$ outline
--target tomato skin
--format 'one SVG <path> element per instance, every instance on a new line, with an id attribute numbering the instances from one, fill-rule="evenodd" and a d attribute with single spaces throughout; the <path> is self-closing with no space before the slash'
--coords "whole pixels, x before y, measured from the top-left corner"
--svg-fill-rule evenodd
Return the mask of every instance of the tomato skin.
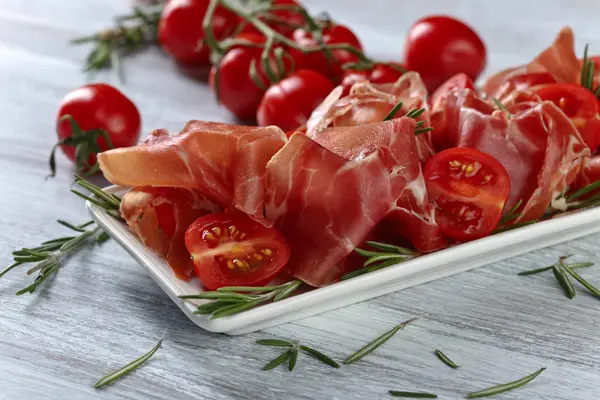
<path id="1" fill-rule="evenodd" d="M 298 12 L 291 10 L 274 10 L 269 12 L 270 16 L 274 17 L 278 21 L 272 21 L 267 18 L 261 17 L 257 18 L 269 26 L 274 30 L 286 36 L 291 36 L 295 29 L 294 26 L 303 26 L 305 23 L 304 17 Z M 271 5 L 274 6 L 294 6 L 303 7 L 300 3 L 294 0 L 272 0 Z M 251 24 L 247 24 L 241 31 L 245 33 L 254 33 L 259 34 L 260 32 Z M 239 18 L 239 23 L 243 23 L 243 19 Z"/>
<path id="2" fill-rule="evenodd" d="M 296 62 L 296 69 L 308 69 L 313 70 L 330 79 L 336 80 L 340 78 L 343 73 L 341 65 L 351 62 L 355 62 L 359 60 L 354 54 L 345 50 L 332 50 L 331 53 L 333 57 L 332 65 L 329 64 L 325 55 L 320 51 L 305 54 L 292 48 L 290 53 Z M 323 30 L 322 39 L 324 44 L 349 44 L 362 52 L 362 47 L 358 38 L 350 29 L 343 25 L 329 23 Z M 305 47 L 314 47 L 319 45 L 318 41 L 314 39 L 311 33 L 301 28 L 294 31 L 293 36 L 293 40 L 299 45 Z"/>
<path id="3" fill-rule="evenodd" d="M 279 126 L 282 130 L 287 131 L 295 129 L 305 123 L 312 112 L 325 98 L 335 88 L 328 79 L 314 71 L 308 70 L 299 70 L 271 87 L 266 91 L 258 109 L 257 116 L 257 121 L 260 126 L 274 125 Z"/>
<path id="4" fill-rule="evenodd" d="M 600 118 L 598 101 L 590 91 L 580 85 L 568 83 L 556 83 L 541 86 L 535 89 L 534 93 L 542 100 L 550 101 L 557 105 L 573 123 L 575 125 L 593 154 L 600 146 Z"/>
<path id="5" fill-rule="evenodd" d="M 343 78 L 341 83 L 344 88 L 344 96 L 348 94 L 351 87 L 354 83 L 362 81 L 368 81 L 375 84 L 395 83 L 402 75 L 404 73 L 387 64 L 376 63 L 371 70 L 346 70 L 344 73 Z M 399 67 L 404 68 L 399 64 L 395 64 Z"/>
<path id="6" fill-rule="evenodd" d="M 509 195 L 510 189 L 510 180 L 506 169 L 493 157 L 476 149 L 470 148 L 451 148 L 436 154 L 426 162 L 423 172 L 429 196 L 436 206 L 436 221 L 442 233 L 451 238 L 462 241 L 468 241 L 487 236 L 492 233 L 499 223 L 505 203 Z"/>
<path id="7" fill-rule="evenodd" d="M 196 273 L 205 287 L 210 290 L 214 290 L 224 286 L 261 286 L 269 282 L 275 275 L 281 271 L 289 259 L 290 249 L 280 232 L 274 228 L 268 228 L 240 213 L 229 214 L 221 213 L 207 215 L 196 220 L 188 228 L 185 235 L 186 246 L 191 255 Z"/>
<path id="8" fill-rule="evenodd" d="M 209 66 L 210 48 L 206 45 L 199 46 L 200 41 L 205 38 L 202 22 L 206 13 L 210 0 L 169 0 L 162 11 L 158 29 L 158 39 L 162 49 L 180 63 L 193 66 Z M 237 16 L 223 7 L 217 7 L 212 20 L 212 27 L 214 35 L 217 40 L 222 40 L 232 33 L 238 21 Z"/>
<path id="9" fill-rule="evenodd" d="M 66 120 L 58 122 L 64 115 L 70 115 L 85 132 L 96 129 L 103 129 L 107 131 L 114 147 L 128 147 L 136 144 L 139 138 L 141 129 L 141 117 L 135 104 L 117 89 L 109 85 L 100 83 L 84 85 L 70 92 L 61 100 L 57 115 L 57 134 L 59 139 L 65 139 L 72 136 L 71 124 Z M 75 161 L 75 146 L 62 145 L 61 149 L 70 160 Z M 100 136 L 97 141 L 102 151 L 108 150 L 107 142 Z M 88 157 L 88 165 L 94 165 L 97 157 L 93 154 Z"/>
<path id="10" fill-rule="evenodd" d="M 405 45 L 404 59 L 407 69 L 418 72 L 431 93 L 448 79 L 458 73 L 466 73 L 474 82 L 486 66 L 486 49 L 482 40 L 472 29 L 462 22 L 448 16 L 430 16 L 419 20 L 411 27 L 406 38 Z"/>
<path id="11" fill-rule="evenodd" d="M 219 102 L 231 112 L 240 120 L 251 121 L 255 118 L 258 107 L 265 92 L 270 83 L 260 60 L 262 49 L 254 47 L 234 47 L 225 54 L 220 63 L 219 88 Z M 255 43 L 265 43 L 265 36 L 249 33 L 242 33 L 235 39 L 243 39 Z M 255 59 L 257 74 L 264 87 L 257 86 L 250 76 L 250 66 Z M 216 66 L 210 70 L 209 81 L 211 88 L 215 90 Z M 271 58 L 271 65 L 274 71 L 279 75 L 275 61 Z M 286 71 L 289 67 L 289 60 L 284 59 Z"/>

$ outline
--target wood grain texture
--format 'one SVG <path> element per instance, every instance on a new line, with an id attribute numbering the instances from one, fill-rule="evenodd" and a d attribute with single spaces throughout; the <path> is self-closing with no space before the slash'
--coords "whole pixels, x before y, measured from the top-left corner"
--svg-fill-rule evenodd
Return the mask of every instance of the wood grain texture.
<path id="1" fill-rule="evenodd" d="M 307 319 L 242 337 L 230 337 L 204 332 L 192 324 L 145 273 L 122 249 L 110 241 L 98 248 L 75 255 L 51 284 L 33 295 L 13 296 L 31 280 L 19 269 L 0 279 L 0 399 L 7 399 L 367 399 L 388 398 L 388 389 L 431 391 L 446 399 L 463 398 L 465 393 L 519 378 L 545 365 L 549 370 L 524 389 L 502 395 L 497 399 L 596 399 L 600 397 L 600 334 L 600 303 L 577 285 L 578 296 L 569 302 L 562 294 L 551 273 L 527 277 L 515 276 L 520 270 L 552 263 L 557 256 L 573 252 L 575 260 L 600 262 L 598 234 Z M 88 220 L 81 201 L 68 193 L 72 169 L 61 156 L 57 179 L 45 181 L 48 152 L 54 141 L 54 119 L 58 101 L 69 90 L 86 82 L 80 66 L 88 48 L 68 46 L 68 39 L 104 27 L 114 14 L 126 11 L 130 5 L 126 0 L 0 0 L 0 227 L 0 265 L 8 265 L 10 251 L 24 245 L 34 245 L 64 231 L 53 222 L 57 217 L 73 221 Z M 415 2 L 392 0 L 330 0 L 326 7 L 316 0 L 305 1 L 315 13 L 325 8 L 332 15 L 355 28 L 371 55 L 387 59 L 400 58 L 405 30 L 419 15 L 444 12 L 467 20 L 482 34 L 491 51 L 489 71 L 525 62 L 548 43 L 564 23 L 576 27 L 578 51 L 589 41 L 593 52 L 600 52 L 597 25 L 600 3 L 592 0 L 521 1 L 431 0 Z M 127 82 L 122 88 L 142 109 L 145 131 L 161 126 L 176 127 L 188 119 L 231 120 L 227 113 L 216 105 L 207 87 L 179 73 L 171 62 L 156 49 L 125 62 Z M 281 368 L 266 373 L 260 367 L 276 356 L 278 351 L 253 344 L 257 338 L 294 338 L 326 352 L 338 361 L 399 322 L 413 316 L 421 319 L 358 364 L 335 370 L 302 355 L 293 374 Z M 93 390 L 95 380 L 146 352 L 164 335 L 164 346 L 148 364 L 105 390 Z M 452 371 L 432 354 L 437 347 L 464 367 Z M 581 274 L 600 285 L 599 270 L 591 268 Z M 119 84 L 113 74 L 100 74 L 95 79 Z"/>

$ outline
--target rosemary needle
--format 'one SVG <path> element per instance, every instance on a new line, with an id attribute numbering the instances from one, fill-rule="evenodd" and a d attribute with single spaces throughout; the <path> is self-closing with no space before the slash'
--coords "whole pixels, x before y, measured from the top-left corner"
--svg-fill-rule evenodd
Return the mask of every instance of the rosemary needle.
<path id="1" fill-rule="evenodd" d="M 570 299 L 574 298 L 576 294 L 572 284 L 569 279 L 565 272 L 564 268 L 562 268 L 558 263 L 553 266 L 552 270 L 555 277 L 562 289 L 566 297 Z"/>
<path id="2" fill-rule="evenodd" d="M 441 351 L 437 349 L 435 351 L 436 356 L 443 362 L 450 367 L 454 369 L 460 368 L 460 365 L 458 365 L 451 360 Z"/>
<path id="3" fill-rule="evenodd" d="M 467 398 L 479 398 L 491 396 L 508 391 L 521 387 L 525 385 L 530 382 L 542 373 L 547 368 L 542 368 L 534 373 L 516 381 L 511 382 L 495 386 L 475 392 L 473 392 L 467 395 Z"/>
<path id="4" fill-rule="evenodd" d="M 523 276 L 531 275 L 547 271 L 553 269 L 554 265 L 550 266 L 549 266 L 520 272 L 516 275 Z M 570 269 L 585 268 L 590 267 L 594 265 L 594 263 L 590 262 L 584 262 L 580 263 L 576 263 L 567 265 Z"/>
<path id="5" fill-rule="evenodd" d="M 118 370 L 113 372 L 99 380 L 94 386 L 96 388 L 100 388 L 114 381 L 135 370 L 153 356 L 160 347 L 161 347 L 163 339 L 160 339 L 157 343 L 150 351 L 137 359 L 126 365 Z"/>
<path id="6" fill-rule="evenodd" d="M 356 362 L 360 360 L 378 348 L 386 342 L 392 337 L 400 330 L 404 328 L 404 327 L 417 319 L 418 318 L 413 318 L 398 325 L 391 330 L 385 333 L 377 338 L 348 357 L 344 362 L 344 364 L 351 364 Z"/>
<path id="7" fill-rule="evenodd" d="M 403 391 L 389 390 L 389 394 L 395 397 L 414 398 L 435 398 L 439 397 L 435 394 L 422 392 L 413 392 Z"/>

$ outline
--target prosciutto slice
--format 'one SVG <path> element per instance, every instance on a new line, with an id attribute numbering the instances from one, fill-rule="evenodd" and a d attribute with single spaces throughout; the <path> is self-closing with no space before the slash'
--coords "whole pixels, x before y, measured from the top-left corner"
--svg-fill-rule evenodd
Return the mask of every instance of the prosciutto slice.
<path id="1" fill-rule="evenodd" d="M 179 187 L 197 190 L 222 208 L 233 206 L 267 225 L 269 221 L 265 220 L 263 209 L 266 184 L 266 164 L 271 158 L 287 141 L 285 134 L 278 127 L 246 127 L 213 122 L 190 121 L 179 134 L 171 135 L 165 130 L 156 130 L 142 144 L 132 147 L 115 149 L 100 154 L 98 159 L 105 176 L 111 183 L 123 186 L 164 186 Z"/>
<path id="2" fill-rule="evenodd" d="M 192 277 L 193 266 L 184 241 L 185 231 L 192 222 L 202 216 L 212 213 L 219 212 L 219 208 L 213 203 L 196 191 L 182 188 L 158 187 L 138 187 L 127 193 L 122 200 L 120 210 L 129 227 L 140 239 L 146 246 L 165 258 L 177 277 L 184 280 L 188 280 Z"/>
<path id="3" fill-rule="evenodd" d="M 338 279 L 343 271 L 341 263 L 352 251 L 393 208 L 407 186 L 406 172 L 419 167 L 414 136 L 415 122 L 407 117 L 389 121 L 346 128 L 330 128 L 322 130 L 314 140 L 306 135 L 298 133 L 292 135 L 289 142 L 274 156 L 267 166 L 267 188 L 266 215 L 282 233 L 290 245 L 291 253 L 288 269 L 294 276 L 314 286 L 321 286 Z"/>
<path id="4" fill-rule="evenodd" d="M 575 182 L 571 186 L 571 192 L 581 189 L 595 182 L 600 181 L 600 154 L 584 160 L 583 167 Z M 600 193 L 600 189 L 595 191 L 584 197 L 585 198 L 597 193 Z"/>
<path id="5" fill-rule="evenodd" d="M 523 200 L 522 216 L 515 222 L 532 220 L 541 217 L 553 200 L 563 193 L 575 178 L 581 167 L 584 159 L 589 156 L 589 151 L 576 128 L 560 109 L 550 102 L 537 103 L 533 102 L 516 104 L 509 109 L 511 115 L 485 104 L 475 93 L 469 90 L 449 94 L 441 106 L 441 110 L 435 110 L 443 124 L 440 125 L 449 147 L 467 147 L 476 148 L 495 157 L 506 168 L 511 180 L 511 191 L 504 211 L 511 209 L 519 200 Z"/>

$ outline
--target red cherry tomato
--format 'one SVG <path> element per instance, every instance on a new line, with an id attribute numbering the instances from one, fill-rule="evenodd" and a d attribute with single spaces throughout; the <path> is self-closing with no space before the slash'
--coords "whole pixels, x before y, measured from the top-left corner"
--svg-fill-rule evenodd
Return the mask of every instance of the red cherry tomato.
<path id="1" fill-rule="evenodd" d="M 404 59 L 407 69 L 418 72 L 431 93 L 448 79 L 458 73 L 466 73 L 474 82 L 486 66 L 486 48 L 480 37 L 469 27 L 462 22 L 450 17 L 442 16 L 431 16 L 419 20 L 410 28 L 405 43 Z"/>
<path id="2" fill-rule="evenodd" d="M 312 112 L 325 98 L 335 87 L 323 76 L 314 71 L 308 70 L 300 70 L 272 86 L 267 90 L 260 104 L 257 114 L 257 121 L 260 126 L 275 125 L 286 131 L 295 129 L 305 123 Z"/>
<path id="3" fill-rule="evenodd" d="M 467 75 L 463 73 L 459 73 L 449 79 L 445 82 L 431 95 L 430 100 L 430 104 L 434 107 L 450 93 L 457 90 L 461 90 L 466 89 L 475 90 L 475 86 L 473 81 Z"/>
<path id="4" fill-rule="evenodd" d="M 424 175 L 429 196 L 436 206 L 436 220 L 442 233 L 456 240 L 467 241 L 483 237 L 492 233 L 499 223 L 505 203 L 510 191 L 510 182 L 508 174 L 503 166 L 493 157 L 476 149 L 468 148 L 452 148 L 436 154 L 426 162 L 424 169 Z"/>
<path id="5" fill-rule="evenodd" d="M 341 85 L 344 86 L 344 91 L 343 95 L 347 95 L 352 85 L 357 82 L 364 81 L 368 81 L 375 84 L 394 83 L 402 76 L 404 67 L 402 65 L 393 63 L 393 65 L 385 64 L 375 64 L 373 68 L 369 70 L 346 70 L 344 73 Z"/>
<path id="6" fill-rule="evenodd" d="M 292 9 L 278 9 L 262 13 L 257 18 L 266 24 L 276 31 L 286 36 L 291 36 L 295 29 L 306 24 L 303 15 L 299 12 Z M 294 7 L 292 6 L 303 7 L 300 3 L 294 0 L 272 0 L 271 5 L 275 7 L 279 6 Z M 241 32 L 254 33 L 261 33 L 251 24 L 246 24 Z M 239 23 L 243 23 L 243 19 L 239 19 Z"/>
<path id="7" fill-rule="evenodd" d="M 290 249 L 282 235 L 274 228 L 268 228 L 242 214 L 229 215 L 224 213 L 207 215 L 198 219 L 192 223 L 186 231 L 185 240 L 186 246 L 192 258 L 196 274 L 207 289 L 214 290 L 224 286 L 261 286 L 269 282 L 286 264 L 290 255 Z"/>
<path id="8" fill-rule="evenodd" d="M 568 83 L 558 83 L 541 86 L 533 91 L 543 100 L 550 101 L 557 105 L 573 123 L 578 129 L 584 140 L 593 153 L 600 145 L 600 118 L 597 99 L 590 91 L 579 85 Z"/>
<path id="9" fill-rule="evenodd" d="M 220 63 L 218 82 L 218 94 L 220 103 L 241 120 L 251 121 L 255 118 L 258 107 L 265 92 L 270 83 L 261 61 L 262 48 L 250 47 L 234 47 L 225 54 Z M 265 43 L 265 36 L 249 33 L 244 33 L 235 38 L 242 39 L 255 43 Z M 213 67 L 210 72 L 209 80 L 211 88 L 215 89 L 217 68 Z M 260 86 L 251 78 L 250 67 L 254 59 L 257 75 Z M 281 76 L 275 61 L 272 56 L 269 63 L 276 75 Z M 289 59 L 283 58 L 285 67 L 289 69 Z"/>
<path id="10" fill-rule="evenodd" d="M 357 56 L 345 50 L 332 50 L 331 54 L 333 58 L 330 65 L 326 56 L 322 51 L 309 53 L 303 53 L 294 49 L 289 49 L 292 56 L 296 62 L 296 69 L 311 69 L 330 79 L 339 79 L 343 72 L 341 65 L 351 62 L 355 62 L 359 60 Z M 331 23 L 323 28 L 322 41 L 326 44 L 347 44 L 361 51 L 362 47 L 358 38 L 350 29 L 343 25 Z M 294 41 L 299 45 L 305 47 L 314 47 L 319 45 L 319 42 L 313 37 L 311 33 L 303 29 L 297 29 L 293 34 Z"/>
<path id="11" fill-rule="evenodd" d="M 73 134 L 70 122 L 60 118 L 70 115 L 79 127 L 85 132 L 101 129 L 107 132 L 114 148 L 123 147 L 128 147 L 136 144 L 139 138 L 141 127 L 141 117 L 135 104 L 116 88 L 106 84 L 88 84 L 72 91 L 63 98 L 60 104 L 57 117 L 57 133 L 60 140 L 71 138 Z M 62 145 L 61 149 L 69 159 L 76 162 L 76 145 Z M 103 151 L 107 150 L 108 146 L 103 137 L 98 135 L 97 141 L 99 148 Z M 87 159 L 87 168 L 96 164 L 96 153 L 91 153 Z"/>
<path id="12" fill-rule="evenodd" d="M 210 0 L 170 0 L 165 6 L 161 15 L 158 30 L 158 39 L 161 47 L 179 63 L 190 65 L 209 65 L 210 48 L 201 42 L 206 37 L 202 24 Z M 237 16 L 223 7 L 217 7 L 213 16 L 211 25 L 216 40 L 222 40 L 232 33 L 238 22 Z"/>

